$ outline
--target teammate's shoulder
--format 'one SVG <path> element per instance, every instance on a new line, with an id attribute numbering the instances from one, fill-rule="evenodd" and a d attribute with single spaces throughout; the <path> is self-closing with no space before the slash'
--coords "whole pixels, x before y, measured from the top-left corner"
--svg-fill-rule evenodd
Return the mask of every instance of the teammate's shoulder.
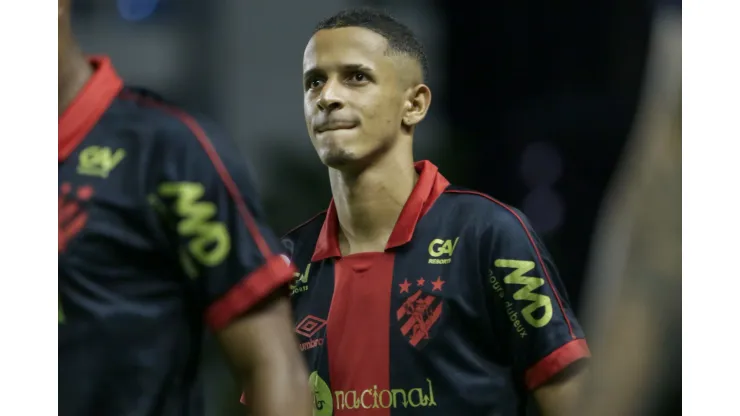
<path id="1" fill-rule="evenodd" d="M 450 207 L 463 214 L 461 217 L 485 226 L 493 227 L 497 229 L 511 229 L 512 227 L 517 230 L 527 229 L 531 229 L 531 224 L 525 215 L 518 209 L 484 193 L 470 189 L 451 185 L 444 192 L 448 199 Z"/>
<path id="2" fill-rule="evenodd" d="M 297 240 L 301 240 L 307 238 L 316 238 L 320 232 L 327 214 L 327 210 L 322 210 L 305 221 L 294 227 L 284 234 L 282 238 L 284 239 Z"/>
<path id="3" fill-rule="evenodd" d="M 147 89 L 126 86 L 117 98 L 119 113 L 124 115 L 127 120 L 127 126 L 137 132 L 154 146 L 166 146 L 166 150 L 182 149 L 194 146 L 203 147 L 220 147 L 225 145 L 224 133 L 214 121 L 203 115 L 195 112 L 191 112 L 178 105 Z"/>
<path id="4" fill-rule="evenodd" d="M 287 251 L 292 261 L 308 261 L 314 250 L 325 219 L 327 211 L 325 210 L 316 214 L 306 221 L 296 226 L 286 233 L 280 240 Z"/>

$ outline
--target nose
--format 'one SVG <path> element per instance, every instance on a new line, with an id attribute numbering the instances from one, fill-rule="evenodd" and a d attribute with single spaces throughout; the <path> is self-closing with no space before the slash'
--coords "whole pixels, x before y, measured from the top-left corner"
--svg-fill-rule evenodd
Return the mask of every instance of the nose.
<path id="1" fill-rule="evenodd" d="M 344 106 L 344 102 L 341 96 L 341 86 L 339 83 L 328 81 L 323 87 L 317 103 L 318 108 L 322 111 L 331 112 L 340 109 Z"/>

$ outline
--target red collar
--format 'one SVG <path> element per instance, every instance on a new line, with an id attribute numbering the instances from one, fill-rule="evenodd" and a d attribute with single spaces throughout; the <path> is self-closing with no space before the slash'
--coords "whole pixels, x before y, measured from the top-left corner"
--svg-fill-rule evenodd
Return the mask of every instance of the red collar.
<path id="1" fill-rule="evenodd" d="M 429 161 L 415 162 L 415 168 L 420 176 L 396 223 L 386 246 L 387 250 L 403 245 L 411 241 L 416 225 L 421 218 L 431 207 L 436 200 L 450 184 L 438 171 L 437 167 Z M 311 262 L 315 262 L 334 257 L 342 257 L 338 241 L 338 219 L 336 209 L 332 200 L 327 211 L 326 217 L 319 235 Z"/>
<path id="2" fill-rule="evenodd" d="M 109 57 L 90 57 L 89 62 L 95 68 L 95 72 L 70 105 L 59 118 L 58 131 L 58 162 L 65 160 L 76 148 L 99 120 L 123 87 L 123 83 L 115 71 Z"/>

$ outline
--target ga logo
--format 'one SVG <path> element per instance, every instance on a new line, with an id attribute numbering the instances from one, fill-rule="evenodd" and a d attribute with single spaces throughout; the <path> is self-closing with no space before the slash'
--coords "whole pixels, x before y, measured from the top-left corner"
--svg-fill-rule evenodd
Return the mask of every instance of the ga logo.
<path id="1" fill-rule="evenodd" d="M 89 146 L 81 151 L 79 157 L 79 163 L 77 169 L 78 175 L 95 176 L 102 178 L 107 178 L 110 172 L 123 160 L 126 155 L 125 149 L 120 148 L 113 151 L 111 148 L 102 146 Z"/>
<path id="2" fill-rule="evenodd" d="M 429 245 L 428 252 L 431 257 L 428 261 L 429 264 L 447 264 L 451 263 L 453 253 L 459 240 L 459 236 L 453 240 L 433 239 Z"/>
<path id="3" fill-rule="evenodd" d="M 294 277 L 295 281 L 289 287 L 291 297 L 299 293 L 305 292 L 308 288 L 307 284 L 311 266 L 310 262 L 306 267 L 304 273 L 296 272 L 294 273 Z"/>

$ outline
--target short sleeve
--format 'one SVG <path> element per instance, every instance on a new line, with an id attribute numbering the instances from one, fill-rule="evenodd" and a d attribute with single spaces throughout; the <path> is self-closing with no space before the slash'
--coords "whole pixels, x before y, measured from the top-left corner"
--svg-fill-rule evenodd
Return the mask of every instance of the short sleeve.
<path id="1" fill-rule="evenodd" d="M 282 290 L 292 278 L 294 270 L 285 256 L 280 242 L 267 225 L 247 166 L 232 142 L 221 134 L 215 128 L 184 114 L 177 114 L 184 128 L 174 128 L 167 132 L 159 158 L 162 173 L 150 200 L 164 214 L 166 227 L 174 237 L 173 251 L 185 275 L 199 287 L 206 305 L 206 321 L 213 330 L 218 330 L 277 290 Z"/>
<path id="2" fill-rule="evenodd" d="M 497 328 L 501 329 L 502 334 L 496 334 L 505 340 L 504 350 L 517 378 L 523 381 L 529 390 L 534 390 L 574 362 L 590 355 L 582 330 L 574 315 L 552 259 L 523 215 L 517 210 L 507 207 L 506 212 L 502 213 L 488 230 L 482 256 L 487 262 L 486 286 L 490 289 L 489 297 L 491 318 Z"/>

